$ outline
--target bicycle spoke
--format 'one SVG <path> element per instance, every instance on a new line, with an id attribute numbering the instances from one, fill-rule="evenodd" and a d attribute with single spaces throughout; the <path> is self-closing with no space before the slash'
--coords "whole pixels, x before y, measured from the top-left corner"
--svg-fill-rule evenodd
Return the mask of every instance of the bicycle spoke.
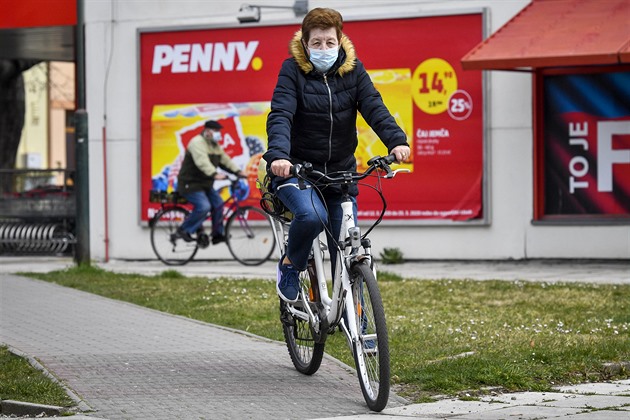
<path id="1" fill-rule="evenodd" d="M 357 264 L 351 269 L 354 280 L 353 291 L 353 297 L 356 307 L 356 317 L 355 321 L 359 338 L 353 349 L 356 366 L 363 394 L 368 406 L 375 411 L 380 411 L 386 406 L 389 395 L 389 385 L 390 372 L 388 339 L 384 312 L 382 302 L 376 281 L 370 268 L 364 264 Z"/>
<path id="2" fill-rule="evenodd" d="M 273 253 L 275 246 L 275 237 L 272 230 L 271 222 L 265 213 L 260 209 L 253 207 L 239 207 L 228 220 L 226 227 L 227 244 L 230 251 L 236 260 L 245 265 L 259 265 L 266 261 Z"/>
<path id="3" fill-rule="evenodd" d="M 284 336 L 291 359 L 295 367 L 299 372 L 310 375 L 316 372 L 320 367 L 325 347 L 325 343 L 319 343 L 315 342 L 312 329 L 309 322 L 291 314 L 288 310 L 288 304 L 281 300 L 280 303 L 280 310 Z M 302 285 L 302 290 L 308 290 L 310 283 L 310 279 L 307 271 L 300 272 L 300 281 Z M 302 309 L 293 307 L 297 310 L 304 310 Z"/>
<path id="4" fill-rule="evenodd" d="M 151 226 L 151 241 L 152 247 L 157 257 L 163 262 L 168 265 L 183 265 L 190 261 L 195 255 L 198 249 L 197 242 L 185 242 L 183 239 L 174 237 L 175 232 L 186 216 L 187 212 L 184 208 L 174 207 L 159 211 Z"/>

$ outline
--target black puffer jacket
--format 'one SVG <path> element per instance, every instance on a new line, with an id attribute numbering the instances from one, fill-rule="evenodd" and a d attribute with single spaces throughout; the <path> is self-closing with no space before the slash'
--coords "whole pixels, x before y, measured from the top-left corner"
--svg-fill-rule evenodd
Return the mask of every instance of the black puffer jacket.
<path id="1" fill-rule="evenodd" d="M 399 145 L 407 145 L 406 135 L 397 124 L 384 104 L 380 94 L 375 88 L 362 63 L 357 59 L 353 45 L 345 35 L 341 37 L 339 58 L 326 75 L 316 71 L 308 59 L 301 42 L 301 31 L 297 31 L 290 44 L 291 58 L 286 59 L 281 68 L 271 103 L 271 111 L 267 120 L 268 149 L 263 158 L 269 163 L 279 159 L 286 159 L 294 163 L 311 162 L 316 169 L 326 173 L 341 170 L 352 170 L 356 168 L 355 150 L 358 145 L 356 123 L 358 111 L 387 147 L 389 151 Z"/>

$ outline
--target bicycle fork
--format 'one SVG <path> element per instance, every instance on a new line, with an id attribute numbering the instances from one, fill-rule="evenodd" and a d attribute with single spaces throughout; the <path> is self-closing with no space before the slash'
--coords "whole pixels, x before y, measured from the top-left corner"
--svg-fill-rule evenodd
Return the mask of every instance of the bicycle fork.
<path id="1" fill-rule="evenodd" d="M 344 291 L 344 297 L 342 300 L 345 304 L 346 315 L 340 323 L 340 328 L 346 336 L 348 343 L 351 347 L 355 347 L 359 341 L 368 339 L 376 337 L 363 336 L 364 323 L 360 321 L 360 326 L 356 321 L 360 316 L 363 320 L 363 295 L 362 284 L 354 285 L 355 281 L 351 277 L 352 267 L 357 264 L 366 264 L 376 274 L 371 255 L 371 245 L 369 239 L 362 239 L 360 227 L 355 226 L 354 218 L 347 217 L 342 223 L 339 242 L 341 246 L 343 265 L 337 269 L 342 269 L 341 274 L 342 283 Z M 345 214 L 352 214 L 352 204 L 349 200 L 341 204 Z M 358 293 L 355 295 L 352 288 L 358 288 Z M 365 252 L 360 252 L 362 247 Z M 347 236 L 343 233 L 347 231 Z"/>

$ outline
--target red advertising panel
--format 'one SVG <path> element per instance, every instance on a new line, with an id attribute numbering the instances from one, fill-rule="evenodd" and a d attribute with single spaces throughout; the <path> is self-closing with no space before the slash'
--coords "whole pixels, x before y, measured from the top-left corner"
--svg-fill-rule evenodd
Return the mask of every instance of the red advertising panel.
<path id="1" fill-rule="evenodd" d="M 630 67 L 626 67 L 620 71 L 584 70 L 574 74 L 549 74 L 542 76 L 544 105 L 542 115 L 543 125 L 544 185 L 537 188 L 545 193 L 541 200 L 544 204 L 541 218 L 603 219 L 608 220 L 615 219 L 630 220 Z"/>
<path id="2" fill-rule="evenodd" d="M 482 39 L 482 14 L 474 14 L 344 22 L 344 31 L 350 39 L 388 107 L 408 136 L 412 151 L 412 162 L 401 166 L 411 170 L 410 174 L 400 174 L 395 181 L 383 183 L 389 205 L 385 220 L 469 220 L 483 218 L 482 188 L 483 182 L 483 113 L 481 72 L 463 72 L 460 63 L 461 57 Z M 238 165 L 251 174 L 250 184 L 255 191 L 256 167 L 267 144 L 265 126 L 271 98 L 281 64 L 288 55 L 288 44 L 299 25 L 286 25 L 140 32 L 140 75 L 142 219 L 147 220 L 156 209 L 148 200 L 151 188 L 171 190 L 175 187 L 177 171 L 188 141 L 208 119 L 218 119 L 226 128 L 221 144 Z M 359 144 L 356 154 L 360 168 L 371 156 L 387 154 L 386 149 L 360 117 L 357 125 Z M 381 200 L 370 188 L 362 188 L 359 197 L 359 217 L 372 220 L 380 214 Z"/>

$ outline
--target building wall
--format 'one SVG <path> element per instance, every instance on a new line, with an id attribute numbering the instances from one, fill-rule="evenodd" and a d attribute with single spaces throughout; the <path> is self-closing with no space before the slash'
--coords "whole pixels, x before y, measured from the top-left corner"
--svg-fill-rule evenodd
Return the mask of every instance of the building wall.
<path id="1" fill-rule="evenodd" d="M 236 17 L 240 2 L 190 0 L 183 2 L 176 0 L 147 1 L 131 0 L 125 2 L 86 0 L 86 47 L 87 103 L 89 117 L 90 215 L 91 254 L 94 259 L 116 258 L 143 259 L 153 258 L 147 225 L 140 222 L 139 199 L 140 195 L 137 32 L 139 28 L 207 25 L 232 23 L 238 25 Z M 538 258 L 630 258 L 630 226 L 549 226 L 533 225 L 533 174 L 532 79 L 528 73 L 490 72 L 488 76 L 488 184 L 490 225 L 472 225 L 453 224 L 409 226 L 381 226 L 372 233 L 373 251 L 378 254 L 384 247 L 399 247 L 407 259 L 513 259 Z M 495 1 L 403 1 L 340 0 L 324 1 L 310 0 L 309 7 L 336 7 L 346 18 L 430 14 L 487 8 L 487 31 L 491 34 L 528 4 L 529 0 Z M 290 10 L 263 9 L 262 23 L 277 21 L 300 23 Z M 208 247 L 198 258 L 230 258 L 226 246 Z M 266 0 L 265 5 L 291 6 L 294 2 Z M 284 48 L 291 34 L 278 42 L 278 48 Z M 103 190 L 107 178 L 107 191 Z"/>

